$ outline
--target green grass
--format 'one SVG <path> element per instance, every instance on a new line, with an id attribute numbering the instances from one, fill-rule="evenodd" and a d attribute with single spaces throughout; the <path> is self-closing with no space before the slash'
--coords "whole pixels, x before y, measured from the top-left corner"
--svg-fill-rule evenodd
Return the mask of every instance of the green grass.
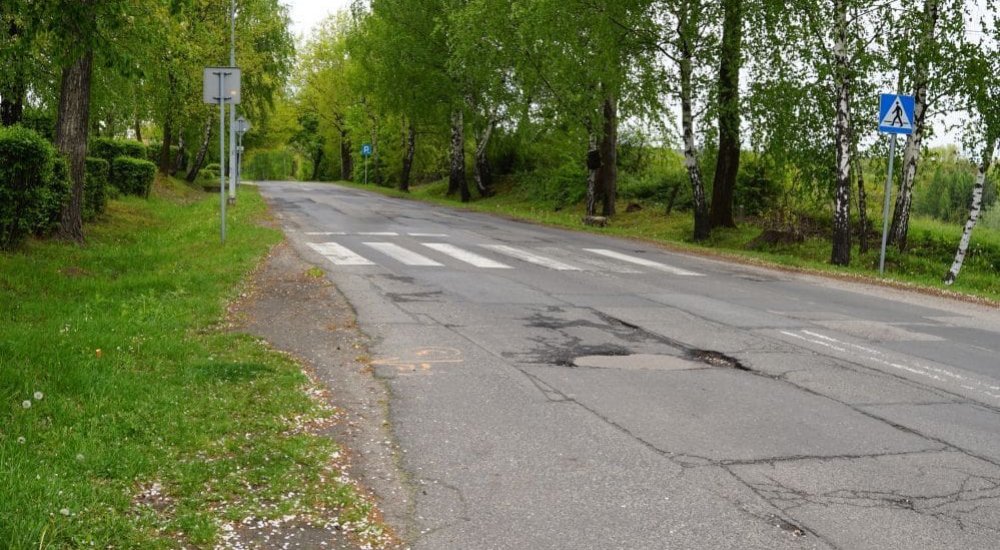
<path id="1" fill-rule="evenodd" d="M 306 395 L 310 383 L 297 364 L 253 338 L 224 330 L 225 307 L 239 292 L 246 275 L 282 235 L 259 224 L 267 209 L 254 189 L 241 190 L 238 207 L 229 210 L 227 244 L 219 244 L 217 199 L 212 195 L 194 194 L 176 182 L 160 186 L 159 198 L 112 201 L 105 219 L 88 227 L 88 241 L 81 247 L 58 242 L 31 242 L 21 251 L 0 256 L 0 548 L 57 548 L 85 546 L 131 548 L 212 547 L 222 523 L 247 517 L 274 518 L 288 513 L 315 514 L 325 509 L 340 513 L 340 522 L 367 522 L 370 507 L 351 486 L 335 483 L 334 442 L 295 428 L 305 422 L 329 420 L 334 412 Z"/>
<path id="2" fill-rule="evenodd" d="M 377 191 L 384 194 L 496 214 L 553 226 L 643 240 L 698 253 L 709 254 L 805 271 L 872 280 L 878 279 L 879 243 L 874 238 L 869 252 L 860 255 L 856 242 L 849 267 L 832 266 L 829 262 L 831 246 L 827 235 L 809 237 L 802 244 L 770 246 L 753 251 L 746 246 L 760 234 L 762 228 L 746 221 L 735 229 L 716 229 L 707 241 L 698 244 L 691 240 L 693 221 L 690 213 L 676 211 L 666 217 L 663 205 L 651 202 L 641 203 L 644 208 L 637 212 L 625 213 L 626 201 L 619 201 L 618 212 L 607 228 L 594 228 L 581 225 L 584 209 L 582 203 L 558 209 L 552 204 L 538 201 L 528 191 L 509 184 L 499 185 L 497 195 L 463 204 L 456 198 L 446 196 L 447 182 L 442 181 L 413 187 L 409 194 L 388 188 L 341 182 L 346 185 Z M 887 253 L 885 282 L 936 292 L 949 292 L 995 302 L 1000 301 L 1000 231 L 979 225 L 974 232 L 970 250 L 958 280 L 951 286 L 944 286 L 942 279 L 951 265 L 962 230 L 959 224 L 946 224 L 925 218 L 916 218 L 911 221 L 907 253 L 901 253 L 891 248 Z M 881 224 L 876 217 L 871 223 Z"/>

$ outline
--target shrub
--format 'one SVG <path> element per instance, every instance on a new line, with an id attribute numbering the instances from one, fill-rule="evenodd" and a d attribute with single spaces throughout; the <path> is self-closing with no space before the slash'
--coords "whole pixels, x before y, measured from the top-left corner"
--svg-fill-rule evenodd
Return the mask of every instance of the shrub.
<path id="1" fill-rule="evenodd" d="M 101 158 L 107 161 L 109 165 L 113 165 L 115 159 L 119 157 L 127 157 L 135 159 L 145 160 L 147 155 L 145 146 L 140 142 L 132 140 L 123 140 L 108 138 L 95 138 L 89 142 L 89 155 L 93 157 Z"/>
<path id="2" fill-rule="evenodd" d="M 111 165 L 111 183 L 119 189 L 123 194 L 148 197 L 155 177 L 156 167 L 152 162 L 122 156 L 115 159 Z"/>
<path id="3" fill-rule="evenodd" d="M 40 190 L 38 206 L 32 230 L 39 236 L 48 235 L 59 226 L 64 205 L 69 201 L 71 193 L 71 184 L 68 164 L 65 158 L 53 152 L 53 168 L 50 176 Z"/>
<path id="4" fill-rule="evenodd" d="M 86 162 L 86 169 L 84 191 L 84 204 L 83 215 L 85 220 L 91 221 L 104 212 L 108 196 L 108 185 L 110 166 L 108 162 L 100 158 L 87 157 Z"/>
<path id="5" fill-rule="evenodd" d="M 219 163 L 209 163 L 203 167 L 203 170 L 206 170 L 211 171 L 217 173 L 219 172 L 221 167 Z"/>
<path id="6" fill-rule="evenodd" d="M 34 131 L 18 126 L 0 128 L 0 249 L 11 249 L 18 245 L 28 234 L 36 229 L 35 225 L 42 217 L 42 205 L 47 186 L 52 178 L 55 153 L 54 149 L 44 138 Z"/>
<path id="7" fill-rule="evenodd" d="M 178 146 L 171 145 L 169 153 L 172 165 L 176 163 L 172 168 L 178 170 L 183 168 L 187 160 L 187 156 L 186 152 L 182 152 Z M 162 143 L 153 142 L 146 146 L 146 159 L 158 165 L 159 163 L 162 146 Z M 181 158 L 177 159 L 179 154 L 181 154 Z"/>

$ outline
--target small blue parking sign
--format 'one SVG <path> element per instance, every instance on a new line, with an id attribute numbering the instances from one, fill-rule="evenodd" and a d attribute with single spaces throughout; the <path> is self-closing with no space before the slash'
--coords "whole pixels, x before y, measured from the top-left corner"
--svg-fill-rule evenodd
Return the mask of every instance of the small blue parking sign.
<path id="1" fill-rule="evenodd" d="M 910 96 L 891 94 L 880 94 L 879 131 L 884 133 L 899 134 L 911 134 L 914 129 L 914 97 Z"/>
<path id="2" fill-rule="evenodd" d="M 368 143 L 366 143 L 362 145 L 361 151 L 361 155 L 364 157 L 368 157 L 372 155 L 372 145 Z"/>

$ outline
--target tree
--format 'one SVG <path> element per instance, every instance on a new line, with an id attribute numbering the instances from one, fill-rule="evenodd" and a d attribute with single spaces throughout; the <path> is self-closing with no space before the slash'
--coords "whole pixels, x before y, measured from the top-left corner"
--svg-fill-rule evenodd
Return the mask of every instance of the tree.
<path id="1" fill-rule="evenodd" d="M 739 75 L 742 62 L 742 45 L 743 0 L 722 0 L 722 36 L 719 54 L 719 71 L 717 93 L 717 111 L 719 139 L 717 161 L 713 184 L 713 194 L 709 216 L 709 227 L 736 227 L 733 215 L 733 199 L 740 162 L 740 80 Z"/>
<path id="2" fill-rule="evenodd" d="M 912 74 L 912 93 L 915 98 L 913 132 L 907 137 L 903 152 L 902 177 L 894 208 L 889 239 L 901 252 L 906 249 L 913 190 L 924 137 L 927 132 L 928 114 L 942 99 L 955 92 L 955 88 L 961 80 L 959 75 L 958 54 L 965 37 L 963 0 L 924 0 L 922 11 L 912 10 L 919 15 L 912 21 L 910 31 L 915 47 L 907 43 L 904 51 L 897 53 L 902 60 L 901 74 Z"/>
<path id="3" fill-rule="evenodd" d="M 951 285 L 957 279 L 966 257 L 972 234 L 980 216 L 987 174 L 992 164 L 997 145 L 1000 140 L 1000 83 L 996 79 L 1000 65 L 997 60 L 998 51 L 995 40 L 1000 37 L 1000 26 L 995 25 L 1000 19 L 994 17 L 994 29 L 997 34 L 991 48 L 982 43 L 975 46 L 968 45 L 962 49 L 965 66 L 962 88 L 967 101 L 968 111 L 975 117 L 967 130 L 969 144 L 982 143 L 982 151 L 975 184 L 973 190 L 970 211 L 951 267 L 944 278 L 944 284 Z"/>

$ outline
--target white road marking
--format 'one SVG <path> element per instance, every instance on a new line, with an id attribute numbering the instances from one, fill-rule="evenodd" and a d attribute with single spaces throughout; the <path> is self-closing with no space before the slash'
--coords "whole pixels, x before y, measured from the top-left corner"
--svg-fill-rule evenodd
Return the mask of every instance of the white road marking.
<path id="1" fill-rule="evenodd" d="M 532 252 L 504 245 L 482 245 L 483 247 L 515 258 L 530 263 L 542 266 L 551 269 L 563 271 L 581 271 L 579 267 L 567 264 L 554 259 L 532 253 Z"/>
<path id="2" fill-rule="evenodd" d="M 496 269 L 510 269 L 511 267 L 507 265 L 457 247 L 450 244 L 442 243 L 421 243 L 425 246 L 463 262 L 470 264 L 476 267 Z"/>
<path id="3" fill-rule="evenodd" d="M 886 354 L 878 350 L 848 342 L 841 341 L 825 335 L 807 330 L 802 330 L 802 335 L 788 331 L 780 331 L 781 334 L 846 353 L 852 353 L 848 348 L 852 348 L 856 354 L 874 363 L 945 383 L 950 382 L 959 384 L 962 388 L 983 394 L 996 399 L 1000 399 L 1000 386 L 986 382 L 942 368 L 917 363 L 903 364 L 890 360 Z"/>
<path id="4" fill-rule="evenodd" d="M 376 265 L 370 261 L 337 243 L 331 242 L 323 243 L 306 243 L 311 247 L 336 265 Z"/>
<path id="5" fill-rule="evenodd" d="M 364 244 L 384 254 L 389 256 L 406 265 L 413 266 L 426 266 L 430 267 L 443 265 L 431 259 L 417 253 L 411 251 L 393 243 L 383 242 L 365 242 Z"/>
<path id="6" fill-rule="evenodd" d="M 306 232 L 305 235 L 312 236 L 344 236 L 348 234 L 345 232 Z"/>
<path id="7" fill-rule="evenodd" d="M 415 237 L 438 238 L 445 238 L 449 235 L 440 233 L 407 233 L 408 236 Z"/>
<path id="8" fill-rule="evenodd" d="M 397 236 L 400 235 L 396 232 L 360 232 L 356 235 L 363 236 Z"/>
<path id="9" fill-rule="evenodd" d="M 583 249 L 589 252 L 611 258 L 643 266 L 661 270 L 675 275 L 686 276 L 702 276 L 701 274 L 694 272 L 678 268 L 665 264 L 641 258 L 631 256 L 610 250 L 602 249 Z"/>

